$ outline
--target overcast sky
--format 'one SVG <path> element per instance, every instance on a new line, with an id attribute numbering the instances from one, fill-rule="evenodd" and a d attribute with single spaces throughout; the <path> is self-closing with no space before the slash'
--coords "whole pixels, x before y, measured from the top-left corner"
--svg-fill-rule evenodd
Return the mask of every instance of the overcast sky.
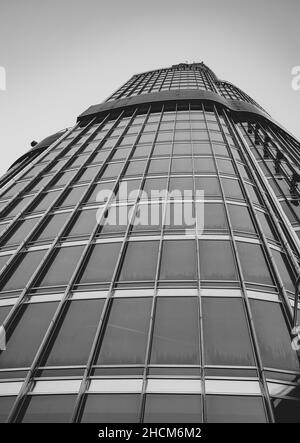
<path id="1" fill-rule="evenodd" d="M 92 104 L 100 103 L 135 73 L 169 66 L 181 62 L 205 62 L 219 77 L 235 84 L 255 99 L 279 122 L 300 139 L 300 91 L 293 91 L 291 69 L 300 65 L 300 35 L 299 31 L 300 5 L 299 0 L 133 0 L 0 0 L 0 66 L 6 69 L 6 91 L 0 91 L 0 143 L 1 151 L 0 174 L 4 173 L 17 158 L 30 148 L 30 143 L 33 139 L 40 140 L 57 131 L 74 124 L 77 116 Z"/>

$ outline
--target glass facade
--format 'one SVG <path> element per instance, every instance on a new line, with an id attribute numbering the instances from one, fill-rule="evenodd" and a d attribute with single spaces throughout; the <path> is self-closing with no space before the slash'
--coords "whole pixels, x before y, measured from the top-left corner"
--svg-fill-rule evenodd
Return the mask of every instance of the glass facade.
<path id="1" fill-rule="evenodd" d="M 275 124 L 251 98 L 234 86 L 220 80 L 202 62 L 190 65 L 183 64 L 134 76 L 105 102 L 96 114 L 79 116 L 77 124 L 31 161 L 0 189 L 0 323 L 6 331 L 6 350 L 0 351 L 0 421 L 21 422 L 248 422 L 300 422 L 300 383 L 299 354 L 292 345 L 294 286 L 299 274 L 299 249 L 300 215 L 296 172 L 299 165 L 299 142 Z M 232 102 L 250 106 L 247 112 L 231 110 Z M 211 96 L 192 96 L 199 90 Z M 178 88 L 183 95 L 170 97 Z M 122 105 L 122 98 L 135 101 Z"/>

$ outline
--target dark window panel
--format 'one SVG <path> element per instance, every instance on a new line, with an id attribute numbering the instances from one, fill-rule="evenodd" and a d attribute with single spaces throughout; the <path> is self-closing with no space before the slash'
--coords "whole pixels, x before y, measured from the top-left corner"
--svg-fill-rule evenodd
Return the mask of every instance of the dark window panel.
<path id="1" fill-rule="evenodd" d="M 99 167 L 95 166 L 91 166 L 93 167 L 86 168 L 82 174 L 77 181 L 80 182 L 90 181 L 93 180 L 96 175 L 99 171 Z"/>
<path id="2" fill-rule="evenodd" d="M 34 396 L 28 396 L 25 401 L 23 408 L 18 420 L 24 423 L 66 423 L 70 421 L 75 404 L 76 399 L 76 395 L 36 395 Z"/>
<path id="3" fill-rule="evenodd" d="M 163 245 L 161 263 L 159 279 L 164 280 L 193 280 L 197 278 L 197 268 L 196 245 L 194 240 L 186 240 L 177 241 L 173 240 L 171 241 L 164 241 Z"/>
<path id="4" fill-rule="evenodd" d="M 193 166 L 192 162 L 192 158 L 188 157 L 184 157 L 182 158 L 173 158 L 172 161 L 171 169 L 171 173 L 191 173 L 192 171 Z"/>
<path id="5" fill-rule="evenodd" d="M 16 320 L 15 320 L 12 333 L 8 332 L 7 343 L 7 350 L 0 352 L 0 368 L 9 368 L 26 367 L 30 366 L 47 329 L 54 314 L 57 304 L 53 302 L 49 303 L 37 303 L 26 305 L 22 305 Z"/>
<path id="6" fill-rule="evenodd" d="M 113 365 L 130 364 L 144 364 L 147 342 L 152 300 L 149 298 L 129 298 L 127 299 L 113 299 L 112 306 L 109 315 L 99 353 L 97 364 Z"/>
<path id="7" fill-rule="evenodd" d="M 118 162 L 120 163 L 116 163 L 108 164 L 103 173 L 101 177 L 103 179 L 111 178 L 115 178 L 119 175 L 122 170 L 124 165 L 123 162 Z"/>
<path id="8" fill-rule="evenodd" d="M 294 278 L 290 269 L 287 264 L 286 256 L 278 251 L 272 249 L 272 251 L 271 251 L 275 261 L 275 263 L 278 269 L 278 271 L 283 282 L 284 287 L 288 290 L 294 294 L 295 290 L 295 287 Z"/>
<path id="9" fill-rule="evenodd" d="M 257 244 L 246 243 L 242 242 L 237 242 L 237 248 L 245 281 L 269 285 L 272 285 L 273 283 L 267 264 L 266 260 L 263 254 L 261 246 Z"/>
<path id="10" fill-rule="evenodd" d="M 222 178 L 222 183 L 226 199 L 227 198 L 243 199 L 244 198 L 243 196 L 239 182 L 236 180 L 234 180 Z"/>
<path id="11" fill-rule="evenodd" d="M 91 394 L 86 397 L 84 408 L 81 420 L 82 423 L 94 422 L 101 423 L 134 423 L 138 422 L 138 416 L 140 404 L 140 396 L 136 394 Z"/>
<path id="12" fill-rule="evenodd" d="M 54 202 L 57 198 L 61 191 L 53 191 L 55 192 L 51 192 L 44 194 L 37 204 L 33 206 L 32 211 L 36 212 L 39 211 L 46 211 Z"/>
<path id="13" fill-rule="evenodd" d="M 29 196 L 21 199 L 17 199 L 15 204 L 12 209 L 8 210 L 7 215 L 7 216 L 12 217 L 16 216 L 17 214 L 23 210 L 34 197 L 35 196 Z"/>
<path id="14" fill-rule="evenodd" d="M 90 210 L 86 210 L 79 212 L 71 228 L 66 235 L 71 236 L 90 235 L 95 226 L 97 222 L 97 218 L 96 218 L 98 210 L 96 209 L 92 209 Z"/>
<path id="15" fill-rule="evenodd" d="M 138 160 L 134 161 L 130 161 L 124 175 L 127 176 L 143 175 L 146 165 L 147 161 L 145 160 Z"/>
<path id="16" fill-rule="evenodd" d="M 206 395 L 207 423 L 265 423 L 266 419 L 262 398 L 258 397 L 234 396 L 225 395 L 227 396 L 215 395 Z"/>
<path id="17" fill-rule="evenodd" d="M 264 366 L 272 368 L 291 370 L 299 371 L 299 363 L 296 352 L 292 348 L 291 344 L 292 340 L 290 336 L 281 306 L 277 303 L 254 300 L 250 301 L 253 315 L 254 325 L 255 327 Z"/>
<path id="18" fill-rule="evenodd" d="M 157 298 L 151 356 L 151 364 L 162 364 L 166 365 L 181 364 L 199 364 L 199 321 L 198 302 L 196 298 L 184 297 Z"/>
<path id="19" fill-rule="evenodd" d="M 204 229 L 219 229 L 221 230 L 228 229 L 228 227 L 223 204 L 210 203 L 205 203 L 204 206 Z"/>
<path id="20" fill-rule="evenodd" d="M 116 183 L 112 181 L 110 182 L 105 182 L 97 184 L 93 189 L 93 191 L 90 195 L 86 201 L 86 203 L 93 203 L 97 202 L 102 203 L 108 198 L 110 197 L 112 193 L 112 189 L 114 188 L 115 184 Z"/>
<path id="21" fill-rule="evenodd" d="M 25 220 L 18 224 L 18 225 L 17 229 L 13 232 L 5 243 L 9 245 L 10 244 L 15 244 L 20 243 L 25 240 L 25 239 L 29 233 L 30 233 L 40 220 L 40 218 L 36 217 L 37 218 L 33 218 Z"/>
<path id="22" fill-rule="evenodd" d="M 273 398 L 272 401 L 273 408 L 276 422 L 281 423 L 300 423 L 300 401 L 287 399 L 281 398 Z"/>
<path id="23" fill-rule="evenodd" d="M 133 281 L 150 280 L 154 280 L 158 256 L 159 241 L 143 241 L 141 242 L 129 242 L 128 244 L 119 279 L 125 281 Z"/>
<path id="24" fill-rule="evenodd" d="M 204 191 L 204 198 L 209 197 L 215 197 L 213 196 L 220 197 L 221 195 L 221 191 L 219 182 L 217 177 L 196 177 L 195 180 L 195 189 L 200 191 Z"/>
<path id="25" fill-rule="evenodd" d="M 151 161 L 150 164 L 148 171 L 149 174 L 167 174 L 169 169 L 170 159 L 155 159 Z"/>
<path id="26" fill-rule="evenodd" d="M 41 277 L 41 278 L 36 285 L 41 286 L 53 286 L 64 285 L 68 284 L 77 264 L 82 253 L 84 248 L 83 246 L 75 246 L 71 247 L 68 247 L 57 249 L 54 256 L 48 264 L 47 264 L 45 273 Z"/>
<path id="27" fill-rule="evenodd" d="M 255 229 L 249 213 L 249 211 L 247 207 L 238 205 L 228 205 L 228 209 L 231 223 L 233 230 L 248 232 L 254 233 Z"/>
<path id="28" fill-rule="evenodd" d="M 158 198 L 159 194 L 161 197 L 159 198 L 163 198 L 165 196 L 167 187 L 167 179 L 166 177 L 162 178 L 146 178 L 143 190 L 147 195 L 150 200 L 151 194 L 152 191 L 153 193 L 152 197 L 154 198 Z"/>
<path id="29" fill-rule="evenodd" d="M 78 171 L 76 170 L 71 170 L 73 171 L 68 171 L 64 173 L 59 174 L 59 177 L 57 181 L 55 181 L 54 185 L 57 186 L 63 186 L 67 184 L 75 175 Z"/>
<path id="30" fill-rule="evenodd" d="M 12 308 L 12 306 L 0 306 L 0 325 L 2 324 L 5 319 Z"/>
<path id="31" fill-rule="evenodd" d="M 216 173 L 215 165 L 214 162 L 213 158 L 201 157 L 194 157 L 193 161 L 194 163 L 194 172 L 197 173 Z"/>
<path id="32" fill-rule="evenodd" d="M 207 240 L 200 240 L 199 243 L 200 265 L 200 276 L 201 280 L 237 280 L 237 276 L 233 253 L 231 245 L 229 241 Z"/>
<path id="33" fill-rule="evenodd" d="M 24 288 L 35 271 L 39 265 L 47 251 L 45 250 L 39 250 L 41 251 L 36 251 L 20 254 L 20 260 L 17 265 L 15 264 L 8 274 L 7 279 L 5 283 L 2 288 L 2 290 L 12 290 Z"/>
<path id="34" fill-rule="evenodd" d="M 39 241 L 44 240 L 53 239 L 57 236 L 59 232 L 70 216 L 70 213 L 58 213 L 60 214 L 55 214 L 47 218 L 46 222 L 40 233 L 40 234 L 37 235 L 35 239 Z"/>
<path id="35" fill-rule="evenodd" d="M 121 243 L 116 243 L 96 244 L 93 249 L 91 254 L 85 265 L 83 273 L 80 279 L 80 283 L 93 283 L 110 281 L 114 272 L 121 246 Z"/>
<path id="36" fill-rule="evenodd" d="M 56 333 L 53 339 L 46 358 L 43 363 L 43 366 L 50 366 L 85 365 L 89 355 L 90 350 L 99 321 L 104 304 L 104 299 L 87 300 L 75 301 L 69 303 L 65 314 L 61 319 Z"/>
<path id="37" fill-rule="evenodd" d="M 176 394 L 147 394 L 146 399 L 144 418 L 144 423 L 201 423 L 202 419 L 201 412 L 201 399 L 200 395 L 190 395 L 184 394 L 180 395 Z"/>
<path id="38" fill-rule="evenodd" d="M 67 206 L 75 206 L 79 201 L 82 197 L 85 192 L 86 192 L 87 188 L 86 186 L 79 186 L 81 187 L 76 187 L 70 190 L 67 194 L 59 204 L 58 206 L 62 207 Z"/>
<path id="39" fill-rule="evenodd" d="M 202 304 L 203 308 L 203 316 L 205 364 L 210 365 L 226 365 L 239 366 L 244 365 L 249 366 L 254 365 L 253 353 L 244 308 L 241 300 L 230 298 L 213 298 L 203 298 Z"/>
<path id="40" fill-rule="evenodd" d="M 6 397 L 4 396 L 0 396 L 0 423 L 5 423 L 11 410 L 16 398 L 15 396 L 10 396 Z"/>

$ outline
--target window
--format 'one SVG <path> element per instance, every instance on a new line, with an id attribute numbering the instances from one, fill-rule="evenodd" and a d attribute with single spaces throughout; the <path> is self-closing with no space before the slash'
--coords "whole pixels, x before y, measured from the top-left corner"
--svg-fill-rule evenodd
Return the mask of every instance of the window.
<path id="1" fill-rule="evenodd" d="M 18 213 L 24 210 L 25 206 L 27 206 L 30 201 L 34 198 L 33 196 L 29 196 L 21 199 L 17 199 L 15 204 L 12 209 L 8 210 L 8 212 L 5 211 L 6 214 L 7 212 L 7 216 L 12 217 L 16 216 Z"/>
<path id="2" fill-rule="evenodd" d="M 204 228 L 207 230 L 223 230 L 228 229 L 227 222 L 225 214 L 225 212 L 223 204 L 208 203 L 204 203 Z"/>
<path id="3" fill-rule="evenodd" d="M 221 240 L 200 240 L 199 243 L 200 265 L 200 276 L 201 280 L 237 280 L 236 268 L 232 248 L 230 242 Z"/>
<path id="4" fill-rule="evenodd" d="M 78 171 L 76 170 L 72 170 L 61 174 L 59 174 L 59 177 L 57 181 L 55 181 L 55 186 L 63 186 L 67 184 L 75 175 Z"/>
<path id="5" fill-rule="evenodd" d="M 80 200 L 87 189 L 87 187 L 85 186 L 79 186 L 81 187 L 76 187 L 71 189 L 68 193 L 60 202 L 58 206 L 62 207 L 67 206 L 75 206 L 79 201 Z"/>
<path id="6" fill-rule="evenodd" d="M 45 366 L 84 365 L 86 364 L 94 337 L 100 318 L 105 299 L 95 299 L 89 300 L 74 301 L 69 303 L 65 313 L 60 320 L 57 331 L 52 341 L 49 352 L 46 359 L 42 365 Z"/>
<path id="7" fill-rule="evenodd" d="M 162 198 L 166 195 L 167 183 L 167 179 L 166 177 L 164 178 L 146 178 L 144 185 L 143 191 L 147 194 L 148 198 L 152 197 L 152 199 L 160 197 L 161 198 Z"/>
<path id="8" fill-rule="evenodd" d="M 47 218 L 46 223 L 44 224 L 42 229 L 39 235 L 36 236 L 36 240 L 40 241 L 43 240 L 54 239 L 58 234 L 70 216 L 70 213 L 58 213 L 60 214 L 55 214 Z"/>
<path id="9" fill-rule="evenodd" d="M 278 251 L 272 249 L 272 255 L 274 256 L 275 262 L 279 272 L 281 278 L 286 289 L 293 293 L 294 295 L 295 289 L 294 279 L 292 276 L 291 271 L 287 266 L 286 259 L 285 255 L 281 253 Z"/>
<path id="10" fill-rule="evenodd" d="M 54 202 L 57 198 L 61 191 L 53 191 L 55 192 L 51 192 L 44 194 L 43 195 L 42 199 L 39 200 L 38 204 L 33 207 L 32 210 L 35 212 L 48 210 L 50 206 L 52 206 Z"/>
<path id="11" fill-rule="evenodd" d="M 103 173 L 101 178 L 103 179 L 110 178 L 115 178 L 119 175 L 123 168 L 123 162 L 119 162 L 121 163 L 112 163 L 107 165 L 104 172 Z"/>
<path id="12" fill-rule="evenodd" d="M 53 286 L 64 285 L 68 284 L 72 276 L 76 266 L 83 251 L 84 247 L 82 246 L 75 246 L 73 247 L 68 247 L 56 249 L 54 256 L 49 264 L 48 261 L 45 274 L 41 276 L 41 279 L 37 282 L 36 286 Z"/>
<path id="13" fill-rule="evenodd" d="M 241 231 L 246 232 L 255 232 L 254 226 L 250 216 L 248 208 L 244 206 L 236 205 L 228 205 L 228 209 L 230 217 L 230 219 L 233 230 Z"/>
<path id="14" fill-rule="evenodd" d="M 207 298 L 204 297 L 202 302 L 203 310 L 204 347 L 205 365 L 228 365 L 239 366 L 244 365 L 249 366 L 254 365 L 254 361 L 251 343 L 244 308 L 241 300 L 230 298 L 219 298 L 215 297 Z"/>
<path id="15" fill-rule="evenodd" d="M 90 181 L 93 180 L 99 170 L 99 167 L 97 166 L 91 166 L 93 167 L 86 168 L 78 180 L 80 182 Z"/>
<path id="16" fill-rule="evenodd" d="M 151 309 L 152 299 L 148 298 L 127 298 L 122 299 L 115 299 L 113 300 L 100 349 L 97 364 L 111 365 L 143 364 L 144 362 L 147 343 Z"/>
<path id="17" fill-rule="evenodd" d="M 16 266 L 16 262 L 13 266 L 13 270 L 10 271 L 7 276 L 8 278 L 1 290 L 11 290 L 20 289 L 24 288 L 41 262 L 43 257 L 47 251 L 45 250 L 40 250 L 38 251 L 29 252 L 27 253 L 19 254 L 19 261 Z"/>
<path id="18" fill-rule="evenodd" d="M 173 241 L 164 241 L 163 245 L 161 262 L 160 275 L 160 280 L 193 280 L 197 278 L 196 243 L 192 240 L 187 240 L 177 241 L 171 240 Z"/>
<path id="19" fill-rule="evenodd" d="M 273 283 L 267 264 L 260 245 L 248 243 L 241 242 L 237 242 L 237 248 L 245 281 L 249 282 L 253 282 L 261 284 L 272 285 Z"/>
<path id="20" fill-rule="evenodd" d="M 232 198 L 239 199 L 243 199 L 243 196 L 239 182 L 236 180 L 234 180 L 222 178 L 222 183 L 224 191 L 226 198 Z"/>
<path id="21" fill-rule="evenodd" d="M 138 414 L 140 402 L 140 396 L 135 394 L 93 394 L 86 397 L 84 408 L 81 420 L 82 423 L 92 422 L 103 423 L 133 423 L 138 422 Z"/>
<path id="22" fill-rule="evenodd" d="M 254 397 L 238 396 L 207 395 L 206 397 L 207 419 L 208 423 L 249 423 L 266 422 L 266 418 L 262 398 L 253 396 Z"/>
<path id="23" fill-rule="evenodd" d="M 93 191 L 90 195 L 86 203 L 95 203 L 96 201 L 100 203 L 105 201 L 106 199 L 110 197 L 112 193 L 112 189 L 114 188 L 115 184 L 115 182 L 110 181 L 112 182 L 105 182 L 98 184 L 93 188 Z"/>
<path id="24" fill-rule="evenodd" d="M 155 276 L 158 254 L 159 241 L 142 241 L 140 242 L 129 242 L 128 244 L 119 279 L 121 280 L 128 281 L 155 280 Z"/>
<path id="25" fill-rule="evenodd" d="M 80 279 L 80 283 L 87 283 L 105 282 L 110 281 L 114 272 L 121 246 L 121 243 L 106 243 L 102 244 L 96 244 L 93 248 L 92 252 L 86 264 L 82 275 Z"/>
<path id="26" fill-rule="evenodd" d="M 5 423 L 11 410 L 15 400 L 16 400 L 16 397 L 14 396 L 10 396 L 6 397 L 4 396 L 0 396 L 0 423 Z"/>
<path id="27" fill-rule="evenodd" d="M 145 169 L 146 163 L 148 161 L 144 160 L 138 160 L 134 161 L 130 161 L 125 173 L 125 176 L 143 175 L 143 173 Z"/>
<path id="28" fill-rule="evenodd" d="M 0 306 L 0 327 L 1 325 L 7 316 L 10 311 L 12 307 L 13 306 Z"/>
<path id="29" fill-rule="evenodd" d="M 169 192 L 173 192 L 174 194 L 173 196 L 178 198 L 182 198 L 186 197 L 191 199 L 194 193 L 193 190 L 194 186 L 193 185 L 193 178 L 191 177 L 172 177 L 170 178 L 169 187 Z M 184 194 L 186 190 L 187 191 L 185 196 Z"/>
<path id="30" fill-rule="evenodd" d="M 147 394 L 146 398 L 144 418 L 145 423 L 202 423 L 201 408 L 201 399 L 200 395 L 188 395 L 184 394 L 180 395 L 176 394 Z"/>
<path id="31" fill-rule="evenodd" d="M 273 408 L 276 422 L 281 423 L 300 423 L 300 401 L 290 399 L 278 398 L 273 398 L 272 401 Z"/>
<path id="32" fill-rule="evenodd" d="M 76 395 L 35 395 L 33 396 L 27 396 L 21 415 L 18 417 L 18 421 L 25 423 L 36 423 L 40 422 L 45 423 L 64 423 L 70 421 L 76 399 Z"/>
<path id="33" fill-rule="evenodd" d="M 184 157 L 180 158 L 173 158 L 172 160 L 171 173 L 191 173 L 192 171 L 193 166 L 192 163 L 192 158 L 188 157 Z"/>
<path id="34" fill-rule="evenodd" d="M 197 173 L 204 173 L 208 172 L 212 173 L 216 173 L 215 170 L 215 166 L 213 158 L 201 157 L 195 157 L 194 160 L 194 172 Z"/>
<path id="35" fill-rule="evenodd" d="M 199 364 L 199 316 L 197 299 L 192 297 L 168 297 L 157 299 L 151 355 L 151 364 L 160 364 L 169 365 L 178 364 L 182 365 L 195 364 Z"/>
<path id="36" fill-rule="evenodd" d="M 80 211 L 73 225 L 69 231 L 68 232 L 68 236 L 90 235 L 95 226 L 97 222 L 96 216 L 97 214 L 97 209 L 92 209 L 90 210 Z"/>
<path id="37" fill-rule="evenodd" d="M 27 367 L 31 365 L 39 346 L 54 314 L 58 303 L 50 302 L 52 303 L 37 303 L 25 305 L 23 304 L 21 307 L 12 329 L 11 327 L 12 333 L 8 332 L 7 341 L 7 349 L 0 353 L 0 368 L 6 368 Z"/>
<path id="38" fill-rule="evenodd" d="M 40 220 L 39 216 L 38 218 L 33 218 L 24 220 L 23 222 L 19 223 L 17 229 L 16 228 L 5 243 L 8 244 L 18 244 L 25 240 L 25 239 L 29 233 L 30 233 Z"/>
<path id="39" fill-rule="evenodd" d="M 292 348 L 291 343 L 292 340 L 290 336 L 281 306 L 277 303 L 255 300 L 251 299 L 250 302 L 253 315 L 254 324 L 261 352 L 263 363 L 266 367 L 299 371 L 299 362 L 296 353 Z"/>
<path id="40" fill-rule="evenodd" d="M 169 167 L 170 159 L 153 159 L 150 163 L 150 165 L 148 171 L 149 174 L 167 174 L 169 169 Z"/>
<path id="41" fill-rule="evenodd" d="M 221 191 L 218 179 L 217 177 L 196 177 L 195 180 L 195 186 L 196 190 L 204 191 L 204 198 L 209 197 L 217 196 L 221 196 Z"/>

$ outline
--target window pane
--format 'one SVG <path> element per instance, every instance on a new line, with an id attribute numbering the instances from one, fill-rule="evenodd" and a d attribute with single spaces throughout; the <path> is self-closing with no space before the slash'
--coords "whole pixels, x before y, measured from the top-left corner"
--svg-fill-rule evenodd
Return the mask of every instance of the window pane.
<path id="1" fill-rule="evenodd" d="M 106 282 L 111 280 L 114 271 L 121 246 L 121 242 L 119 243 L 96 244 L 93 249 L 91 255 L 88 260 L 83 273 L 80 280 L 80 283 L 87 283 Z"/>
<path id="2" fill-rule="evenodd" d="M 245 281 L 252 282 L 269 285 L 273 285 L 273 282 L 268 269 L 266 261 L 262 252 L 262 248 L 258 245 L 249 243 L 237 242 L 237 247 L 240 260 L 244 276 Z"/>
<path id="3" fill-rule="evenodd" d="M 219 229 L 223 230 L 224 229 L 228 230 L 227 223 L 223 204 L 211 204 L 205 203 L 204 206 L 204 228 L 207 229 Z"/>
<path id="4" fill-rule="evenodd" d="M 14 272 L 9 274 L 9 277 L 1 290 L 11 290 L 24 288 L 42 260 L 43 257 L 47 251 L 43 250 L 30 252 L 24 254 L 20 254 L 21 260 L 18 265 L 14 265 Z"/>
<path id="5" fill-rule="evenodd" d="M 266 422 L 265 413 L 262 398 L 258 397 L 230 396 L 229 395 L 225 396 L 217 395 L 216 396 L 208 395 L 206 396 L 207 418 L 208 423 L 249 423 Z"/>
<path id="6" fill-rule="evenodd" d="M 69 303 L 66 313 L 61 319 L 59 324 L 58 331 L 53 339 L 49 353 L 43 365 L 48 366 L 81 365 L 86 364 L 92 343 L 101 314 L 104 303 L 104 299 L 94 300 L 88 300 L 76 301 Z"/>
<path id="7" fill-rule="evenodd" d="M 39 216 L 38 218 L 34 218 L 25 220 L 19 224 L 17 229 L 14 231 L 10 237 L 6 242 L 6 244 L 16 244 L 20 243 L 25 240 L 26 236 L 30 233 L 40 220 Z"/>
<path id="8" fill-rule="evenodd" d="M 114 299 L 111 308 L 106 326 L 103 340 L 101 346 L 97 364 L 140 364 L 144 363 L 150 318 L 152 300 L 149 298 L 130 298 L 126 299 Z"/>
<path id="9" fill-rule="evenodd" d="M 196 191 L 199 190 L 204 191 L 204 197 L 219 196 L 221 196 L 221 191 L 219 183 L 217 177 L 196 177 L 195 180 L 195 185 Z"/>
<path id="10" fill-rule="evenodd" d="M 82 246 L 76 246 L 72 247 L 57 249 L 55 255 L 52 259 L 50 265 L 48 262 L 47 270 L 44 276 L 43 275 L 37 284 L 40 286 L 45 286 L 64 285 L 68 283 L 71 278 L 76 266 L 83 251 L 84 247 Z"/>
<path id="11" fill-rule="evenodd" d="M 254 226 L 250 216 L 249 211 L 246 207 L 238 205 L 228 205 L 228 208 L 231 222 L 233 230 L 237 230 L 247 232 L 255 232 Z"/>
<path id="12" fill-rule="evenodd" d="M 236 366 L 243 365 L 253 365 L 254 361 L 245 312 L 241 300 L 229 298 L 214 298 L 203 298 L 203 305 L 204 341 L 205 363 L 208 365 L 232 365 Z"/>
<path id="13" fill-rule="evenodd" d="M 13 306 L 0 306 L 0 325 L 1 325 L 7 316 L 10 311 L 12 307 Z"/>
<path id="14" fill-rule="evenodd" d="M 51 216 L 47 218 L 46 224 L 44 224 L 44 226 L 41 232 L 36 238 L 36 240 L 40 240 L 53 239 L 57 236 L 59 232 L 67 220 L 70 216 L 70 213 L 59 213 L 61 214 L 56 214 Z"/>
<path id="15" fill-rule="evenodd" d="M 239 199 L 243 199 L 243 196 L 239 182 L 236 180 L 234 180 L 222 178 L 222 183 L 224 190 L 224 191 L 226 198 L 232 198 Z"/>
<path id="16" fill-rule="evenodd" d="M 275 262 L 282 280 L 284 285 L 286 289 L 290 291 L 294 294 L 295 288 L 294 280 L 290 274 L 291 274 L 291 272 L 288 268 L 285 259 L 284 261 L 285 256 L 278 251 L 272 250 L 272 255 L 274 256 Z"/>
<path id="17" fill-rule="evenodd" d="M 291 343 L 292 340 L 288 331 L 287 325 L 280 305 L 276 303 L 254 300 L 250 300 L 254 323 L 262 357 L 263 363 L 266 367 L 299 371 L 299 362 L 296 353 L 292 348 Z"/>
<path id="18" fill-rule="evenodd" d="M 94 209 L 92 210 L 87 210 L 79 212 L 79 214 L 76 219 L 75 222 L 72 227 L 68 233 L 68 236 L 77 236 L 91 234 L 91 233 L 95 226 L 97 222 L 96 216 L 98 210 Z"/>
<path id="19" fill-rule="evenodd" d="M 192 164 L 192 158 L 188 157 L 184 157 L 182 158 L 173 158 L 172 160 L 171 173 L 191 173 L 193 165 Z"/>
<path id="20" fill-rule="evenodd" d="M 199 157 L 195 158 L 194 159 L 194 172 L 197 173 L 214 172 L 215 174 L 215 167 L 213 158 Z"/>
<path id="21" fill-rule="evenodd" d="M 37 395 L 33 396 L 27 396 L 22 415 L 18 420 L 24 423 L 64 423 L 70 421 L 74 406 L 75 405 L 76 395 Z"/>
<path id="22" fill-rule="evenodd" d="M 0 396 L 0 423 L 5 423 L 16 398 L 15 396 L 3 397 L 5 396 Z"/>
<path id="23" fill-rule="evenodd" d="M 182 241 L 164 241 L 163 246 L 160 273 L 160 279 L 165 280 L 191 280 L 196 279 L 197 275 L 196 243 L 192 240 Z"/>
<path id="24" fill-rule="evenodd" d="M 58 206 L 62 207 L 67 206 L 72 206 L 76 205 L 83 195 L 87 188 L 86 186 L 79 186 L 81 187 L 76 187 L 70 190 L 66 196 L 60 203 Z"/>
<path id="25" fill-rule="evenodd" d="M 122 268 L 119 279 L 127 281 L 154 280 L 157 262 L 159 242 L 157 241 L 147 241 L 143 242 L 129 242 L 127 248 Z"/>
<path id="26" fill-rule="evenodd" d="M 0 353 L 0 368 L 6 368 L 25 367 L 30 366 L 37 350 L 48 327 L 56 309 L 58 303 L 50 303 L 36 303 L 22 306 L 11 335 L 7 336 L 7 349 Z"/>
<path id="27" fill-rule="evenodd" d="M 236 280 L 237 277 L 232 248 L 229 241 L 205 240 L 199 240 L 200 266 L 200 276 L 201 280 Z"/>
<path id="28" fill-rule="evenodd" d="M 140 402 L 140 396 L 135 394 L 124 394 L 120 395 L 116 394 L 88 395 L 85 404 L 81 422 L 84 423 L 92 422 L 103 423 L 134 423 L 138 422 L 138 414 Z"/>
<path id="29" fill-rule="evenodd" d="M 151 358 L 151 364 L 199 364 L 199 316 L 197 299 L 188 297 L 170 297 L 157 299 L 152 347 Z"/>
<path id="30" fill-rule="evenodd" d="M 273 398 L 272 401 L 275 417 L 276 422 L 281 423 L 300 423 L 300 401 L 292 400 L 281 398 Z"/>
<path id="31" fill-rule="evenodd" d="M 38 201 L 40 202 L 31 209 L 35 211 L 34 212 L 40 211 L 44 211 L 48 209 L 54 202 L 57 198 L 61 191 L 54 191 L 56 192 L 51 192 L 44 194 L 43 195 L 41 200 Z"/>
<path id="32" fill-rule="evenodd" d="M 146 423 L 199 423 L 202 421 L 201 414 L 201 397 L 198 395 L 179 395 L 147 394 L 146 399 L 144 421 Z"/>

